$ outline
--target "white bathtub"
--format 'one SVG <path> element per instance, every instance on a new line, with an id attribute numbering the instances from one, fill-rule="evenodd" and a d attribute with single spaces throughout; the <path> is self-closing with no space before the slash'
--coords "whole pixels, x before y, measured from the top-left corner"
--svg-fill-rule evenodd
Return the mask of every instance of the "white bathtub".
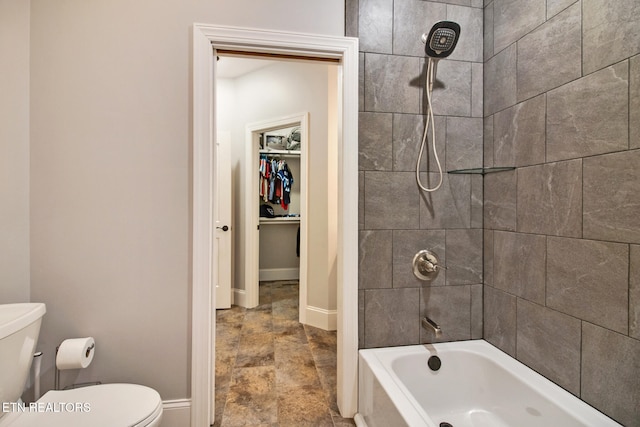
<path id="1" fill-rule="evenodd" d="M 359 355 L 359 412 L 355 418 L 357 426 L 380 427 L 420 426 L 433 427 L 451 426 L 456 427 L 602 427 L 621 426 L 603 414 L 508 355 L 482 340 L 360 350 Z M 433 372 L 427 365 L 429 357 L 438 355 L 442 364 L 439 370 Z"/>

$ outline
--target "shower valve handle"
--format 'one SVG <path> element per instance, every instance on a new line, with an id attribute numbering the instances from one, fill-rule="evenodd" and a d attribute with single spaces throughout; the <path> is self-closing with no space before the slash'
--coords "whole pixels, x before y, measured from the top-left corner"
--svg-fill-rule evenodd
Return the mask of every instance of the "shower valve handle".
<path id="1" fill-rule="evenodd" d="M 415 256 L 413 260 L 413 270 L 414 274 L 418 279 L 428 281 L 435 279 L 441 269 L 446 269 L 446 267 L 440 264 L 437 256 L 434 252 L 427 250 L 420 250 Z"/>

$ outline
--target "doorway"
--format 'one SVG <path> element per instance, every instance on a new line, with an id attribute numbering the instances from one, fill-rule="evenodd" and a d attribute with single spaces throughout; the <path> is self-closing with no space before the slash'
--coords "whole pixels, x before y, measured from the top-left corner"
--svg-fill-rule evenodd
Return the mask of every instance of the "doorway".
<path id="1" fill-rule="evenodd" d="M 212 314 L 215 299 L 210 280 L 218 269 L 215 251 L 211 243 L 212 229 L 212 208 L 216 203 L 212 188 L 215 147 L 211 142 L 216 129 L 214 117 L 215 65 L 211 47 L 272 54 L 339 59 L 338 97 L 340 108 L 338 119 L 338 207 L 338 247 L 336 274 L 338 287 L 337 312 L 338 334 L 338 366 L 337 391 L 338 405 L 343 416 L 352 417 L 356 412 L 357 388 L 357 199 L 357 129 L 358 82 L 357 67 L 358 58 L 356 39 L 210 26 L 196 24 L 193 28 L 193 175 L 193 214 L 192 363 L 192 426 L 209 425 L 212 404 L 212 378 L 215 324 Z"/>
<path id="2" fill-rule="evenodd" d="M 217 134 L 228 132 L 232 135 L 232 164 L 231 185 L 235 188 L 233 202 L 235 281 L 233 290 L 234 304 L 252 309 L 258 305 L 258 283 L 262 281 L 283 280 L 300 280 L 300 322 L 326 330 L 335 330 L 337 325 L 336 253 L 337 249 L 337 166 L 338 64 L 312 60 L 268 59 L 226 54 L 218 52 L 216 64 L 218 70 L 216 103 L 220 106 L 217 117 Z M 279 180 L 284 172 L 287 176 L 286 181 Z"/>
<path id="3" fill-rule="evenodd" d="M 307 212 L 309 191 L 307 175 L 307 163 L 309 124 L 309 112 L 296 115 L 269 119 L 246 125 L 246 138 L 250 149 L 246 157 L 249 165 L 248 186 L 245 190 L 246 204 L 251 208 L 246 210 L 244 224 L 248 231 L 245 251 L 241 251 L 248 263 L 245 287 L 247 291 L 247 308 L 256 307 L 259 303 L 259 282 L 281 280 L 297 280 L 300 288 L 299 306 L 300 310 L 298 318 L 302 321 L 306 299 L 309 244 L 307 231 L 309 222 Z"/>
<path id="4" fill-rule="evenodd" d="M 240 140 L 247 152 L 238 158 L 235 168 L 234 180 L 242 181 L 236 194 L 236 222 L 240 224 L 239 237 L 236 241 L 236 269 L 240 280 L 236 283 L 234 304 L 251 309 L 259 304 L 258 284 L 262 281 L 285 280 L 301 281 L 301 306 L 306 303 L 308 236 L 307 197 L 310 191 L 307 176 L 307 160 L 309 123 L 309 112 L 295 115 L 246 124 L 240 119 L 243 136 Z M 288 144 L 298 144 L 295 150 L 278 148 L 279 144 L 266 142 L 273 135 L 289 135 L 294 131 L 298 140 Z"/>

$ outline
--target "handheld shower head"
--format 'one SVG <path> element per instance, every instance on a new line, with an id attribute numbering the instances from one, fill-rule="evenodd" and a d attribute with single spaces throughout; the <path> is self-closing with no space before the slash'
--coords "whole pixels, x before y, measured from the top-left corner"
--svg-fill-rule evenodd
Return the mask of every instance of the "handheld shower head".
<path id="1" fill-rule="evenodd" d="M 422 35 L 422 40 L 425 45 L 425 52 L 428 57 L 435 59 L 440 59 L 448 57 L 454 51 L 460 35 L 460 25 L 451 21 L 439 21 L 431 29 L 428 35 L 426 33 Z"/>
<path id="2" fill-rule="evenodd" d="M 441 185 L 443 181 L 443 173 L 436 149 L 435 135 L 435 124 L 431 96 L 436 74 L 437 64 L 440 59 L 448 57 L 454 51 L 460 35 L 460 28 L 459 24 L 449 21 L 440 21 L 433 26 L 428 34 L 423 34 L 421 38 L 423 43 L 425 43 L 425 52 L 428 57 L 425 82 L 425 91 L 428 105 L 427 114 L 427 119 L 419 152 L 416 164 L 416 180 L 418 185 L 423 191 L 430 192 L 436 191 Z M 429 188 L 423 185 L 420 178 L 420 163 L 427 139 L 427 134 L 431 123 L 432 132 L 432 141 L 434 156 L 439 172 L 439 182 L 435 187 Z"/>

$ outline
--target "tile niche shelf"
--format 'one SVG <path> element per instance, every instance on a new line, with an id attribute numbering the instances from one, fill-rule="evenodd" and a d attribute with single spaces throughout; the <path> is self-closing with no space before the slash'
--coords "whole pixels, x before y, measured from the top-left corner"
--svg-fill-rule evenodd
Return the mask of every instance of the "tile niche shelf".
<path id="1" fill-rule="evenodd" d="M 494 173 L 498 172 L 515 170 L 515 167 L 487 167 L 485 168 L 475 168 L 465 169 L 451 170 L 447 172 L 450 174 L 479 174 L 484 176 L 489 173 Z"/>

